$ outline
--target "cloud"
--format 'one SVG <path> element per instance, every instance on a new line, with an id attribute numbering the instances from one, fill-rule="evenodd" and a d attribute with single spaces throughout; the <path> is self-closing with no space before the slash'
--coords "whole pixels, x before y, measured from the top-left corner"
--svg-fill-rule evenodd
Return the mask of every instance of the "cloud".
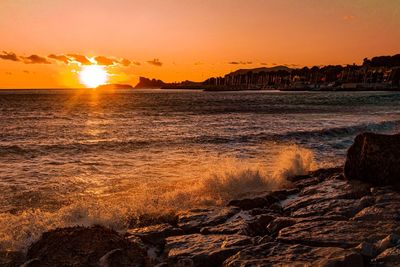
<path id="1" fill-rule="evenodd" d="M 124 66 L 126 67 L 133 64 L 138 66 L 142 64 L 139 62 L 131 61 L 125 58 L 119 59 L 111 57 L 103 56 L 97 56 L 92 59 L 84 55 L 78 54 L 51 54 L 46 57 L 34 54 L 27 57 L 18 55 L 12 52 L 3 51 L 0 55 L 0 59 L 13 61 L 17 62 L 21 62 L 25 64 L 52 64 L 52 62 L 57 61 L 61 62 L 68 65 L 72 63 L 84 65 L 90 65 L 95 64 L 107 66 Z M 158 60 L 160 59 L 155 59 L 147 63 L 157 66 L 162 66 L 163 63 Z"/>
<path id="2" fill-rule="evenodd" d="M 35 54 L 27 57 L 23 56 L 19 56 L 12 52 L 9 52 L 3 51 L 1 55 L 0 53 L 0 59 L 7 60 L 15 61 L 18 62 L 22 62 L 26 64 L 51 64 L 51 62 L 45 57 L 40 56 Z"/>
<path id="3" fill-rule="evenodd" d="M 92 64 L 86 56 L 77 54 L 68 54 L 67 56 L 74 61 L 75 61 L 83 65 L 90 65 Z"/>
<path id="4" fill-rule="evenodd" d="M 12 72 L 5 72 L 6 75 L 12 75 Z"/>
<path id="5" fill-rule="evenodd" d="M 71 61 L 70 60 L 67 56 L 63 55 L 58 55 L 52 54 L 47 57 L 53 59 L 54 59 L 62 62 L 66 64 L 67 64 Z"/>
<path id="6" fill-rule="evenodd" d="M 156 58 L 150 61 L 146 61 L 148 62 L 146 63 L 156 66 L 160 67 L 164 64 L 158 60 L 160 59 L 156 59 Z"/>
<path id="7" fill-rule="evenodd" d="M 228 64 L 235 65 L 249 65 L 254 63 L 250 61 L 245 62 L 243 61 L 242 61 L 230 61 L 232 62 L 228 62 Z"/>
<path id="8" fill-rule="evenodd" d="M 29 74 L 31 72 L 27 70 L 22 71 L 27 74 Z"/>
<path id="9" fill-rule="evenodd" d="M 0 53 L 0 59 L 7 60 L 16 61 L 20 61 L 20 60 L 16 54 L 11 52 L 9 53 L 5 51 L 3 51 L 1 55 Z"/>
<path id="10" fill-rule="evenodd" d="M 119 62 L 113 59 L 103 56 L 97 56 L 96 58 L 95 56 L 95 61 L 96 61 L 98 65 L 106 65 L 104 66 L 114 65 L 115 63 L 119 63 Z"/>
<path id="11" fill-rule="evenodd" d="M 47 58 L 37 55 L 32 55 L 28 57 L 21 57 L 23 62 L 26 64 L 51 64 L 51 63 Z"/>
<path id="12" fill-rule="evenodd" d="M 351 21 L 355 19 L 356 17 L 353 15 L 347 15 L 343 17 L 343 20 L 346 21 Z"/>
<path id="13" fill-rule="evenodd" d="M 138 62 L 132 62 L 129 60 L 124 58 L 124 60 L 123 58 L 120 62 L 119 60 L 119 64 L 120 64 L 126 67 L 130 65 L 131 64 L 140 65 L 140 63 Z"/>
<path id="14" fill-rule="evenodd" d="M 203 63 L 201 62 L 195 62 L 194 65 L 198 66 L 199 65 L 203 65 Z"/>
<path id="15" fill-rule="evenodd" d="M 265 66 L 269 64 L 267 63 L 260 63 L 260 65 L 264 65 Z"/>

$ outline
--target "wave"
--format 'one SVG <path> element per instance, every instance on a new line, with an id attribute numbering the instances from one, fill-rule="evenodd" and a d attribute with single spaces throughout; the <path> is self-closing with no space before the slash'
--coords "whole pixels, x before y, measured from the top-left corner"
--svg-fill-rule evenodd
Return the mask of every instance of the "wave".
<path id="1" fill-rule="evenodd" d="M 13 156 L 25 156 L 30 157 L 35 156 L 46 155 L 52 153 L 63 153 L 67 155 L 74 155 L 77 153 L 92 153 L 100 151 L 130 152 L 134 150 L 146 148 L 181 145 L 182 143 L 186 144 L 215 144 L 238 143 L 272 141 L 285 142 L 283 143 L 301 141 L 311 138 L 319 138 L 324 140 L 333 138 L 352 137 L 363 132 L 375 132 L 382 133 L 396 131 L 400 126 L 400 120 L 387 121 L 372 123 L 361 123 L 361 124 L 304 131 L 291 131 L 280 134 L 267 134 L 263 133 L 242 135 L 218 136 L 209 136 L 205 135 L 194 137 L 186 137 L 179 139 L 163 140 L 152 140 L 148 141 L 140 140 L 105 141 L 91 142 L 78 142 L 62 144 L 36 145 L 28 145 L 24 146 L 16 145 L 0 145 L 0 157 Z"/>
<path id="2" fill-rule="evenodd" d="M 60 227 L 65 227 L 77 225 L 87 226 L 97 224 L 103 225 L 114 229 L 123 232 L 129 227 L 132 221 L 137 221 L 144 216 L 159 216 L 163 214 L 173 214 L 184 209 L 223 205 L 229 200 L 242 197 L 255 192 L 263 192 L 281 188 L 290 183 L 285 179 L 289 176 L 305 174 L 310 171 L 317 168 L 312 151 L 292 145 L 283 149 L 271 164 L 272 169 L 268 169 L 264 166 L 251 164 L 247 161 L 229 158 L 223 159 L 219 162 L 209 166 L 209 170 L 200 180 L 184 180 L 176 182 L 151 184 L 142 184 L 125 192 L 112 194 L 101 197 L 94 195 L 89 198 L 83 198 L 75 199 L 74 203 L 52 212 L 38 209 L 26 210 L 15 214 L 11 213 L 0 213 L 0 251 L 7 250 L 23 250 L 40 237 L 41 233 Z"/>
<path id="3" fill-rule="evenodd" d="M 400 126 L 400 120 L 393 120 L 391 121 L 386 121 L 374 123 L 364 123 L 355 125 L 340 127 L 336 127 L 319 130 L 290 132 L 287 133 L 281 136 L 284 137 L 289 138 L 302 137 L 335 137 L 350 136 L 355 135 L 359 133 L 366 132 L 383 132 L 396 130 L 396 128 Z"/>

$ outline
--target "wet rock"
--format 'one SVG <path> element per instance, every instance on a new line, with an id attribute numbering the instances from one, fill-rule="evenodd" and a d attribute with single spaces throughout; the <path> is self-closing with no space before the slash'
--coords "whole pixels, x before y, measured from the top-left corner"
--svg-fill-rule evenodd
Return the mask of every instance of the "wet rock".
<path id="1" fill-rule="evenodd" d="M 378 253 L 376 248 L 373 244 L 366 242 L 362 242 L 354 249 L 363 256 L 369 259 L 376 257 L 376 256 Z"/>
<path id="2" fill-rule="evenodd" d="M 365 208 L 374 204 L 374 200 L 371 196 L 366 196 L 360 199 L 336 199 L 322 200 L 313 204 L 308 205 L 298 209 L 294 210 L 291 214 L 292 217 L 300 217 L 321 216 L 338 215 L 350 218 L 356 215 L 357 213 Z"/>
<path id="3" fill-rule="evenodd" d="M 165 249 L 170 266 L 220 266 L 224 260 L 245 247 L 253 244 L 252 239 L 246 236 L 238 235 L 207 235 L 194 234 L 190 235 L 186 235 L 166 238 L 166 245 Z"/>
<path id="4" fill-rule="evenodd" d="M 385 135 L 370 133 L 364 133 L 357 136 L 352 146 L 349 148 L 344 169 L 345 177 L 350 180 L 359 180 L 373 184 L 382 186 L 387 185 L 398 185 L 400 182 L 400 134 L 394 135 Z"/>
<path id="5" fill-rule="evenodd" d="M 181 212 L 178 216 L 178 227 L 182 229 L 186 233 L 194 233 L 199 232 L 202 227 L 212 226 L 223 223 L 232 216 L 240 211 L 237 207 L 223 207 L 222 208 L 206 209 L 197 209 Z"/>
<path id="6" fill-rule="evenodd" d="M 182 229 L 173 226 L 165 223 L 165 224 L 152 225 L 145 227 L 130 229 L 127 232 L 128 235 L 131 236 L 133 235 L 139 237 L 146 242 L 154 243 L 158 243 L 160 242 L 167 237 L 176 235 L 180 235 L 184 233 Z"/>
<path id="7" fill-rule="evenodd" d="M 267 227 L 268 232 L 272 235 L 277 235 L 281 229 L 294 225 L 296 222 L 296 220 L 292 218 L 286 217 L 279 217 L 275 219 L 274 219 Z"/>
<path id="8" fill-rule="evenodd" d="M 214 226 L 202 228 L 200 232 L 203 234 L 236 234 L 252 236 L 259 236 L 267 234 L 267 226 L 271 221 L 275 219 L 275 216 L 268 214 L 263 214 L 252 216 L 247 211 L 242 211 L 226 221 L 225 223 Z"/>
<path id="9" fill-rule="evenodd" d="M 243 210 L 248 210 L 256 208 L 261 208 L 268 207 L 275 203 L 279 201 L 279 199 L 273 195 L 267 194 L 268 195 L 252 198 L 247 198 L 229 201 L 228 206 L 231 206 L 238 207 Z"/>
<path id="10" fill-rule="evenodd" d="M 122 237 L 114 231 L 100 226 L 89 227 L 91 228 L 80 227 L 76 227 L 57 229 L 43 234 L 40 240 L 33 244 L 29 249 L 27 255 L 28 260 L 36 259 L 40 261 L 40 266 L 97 266 L 101 258 L 106 262 L 111 263 L 107 266 L 119 266 L 113 264 L 119 262 L 112 255 L 114 253 L 118 254 L 118 258 L 123 262 L 129 262 L 129 266 L 144 266 L 146 261 L 145 252 L 135 244 L 130 242 Z M 109 261 L 102 257 L 108 254 L 111 257 Z"/>
<path id="11" fill-rule="evenodd" d="M 24 253 L 15 251 L 0 251 L 0 266 L 14 267 L 21 266 L 24 262 L 25 257 Z"/>
<path id="12" fill-rule="evenodd" d="M 351 183 L 347 181 L 335 180 L 326 180 L 316 185 L 308 186 L 302 189 L 298 196 L 289 203 L 283 206 L 284 211 L 288 211 L 293 212 L 302 208 L 312 207 L 310 205 L 319 205 L 324 202 L 329 204 L 329 201 L 343 199 L 358 199 L 371 194 L 368 186 L 358 183 L 360 182 Z"/>
<path id="13" fill-rule="evenodd" d="M 334 247 L 328 247 L 318 248 L 296 244 L 294 245 L 271 242 L 256 246 L 250 247 L 242 250 L 233 256 L 227 259 L 222 265 L 235 267 L 244 266 L 351 266 L 355 267 L 359 266 L 363 266 L 363 258 L 357 252 Z"/>
<path id="14" fill-rule="evenodd" d="M 378 252 L 380 253 L 389 248 L 399 245 L 400 241 L 400 236 L 392 233 L 380 241 L 376 243 L 376 247 Z"/>
<path id="15" fill-rule="evenodd" d="M 321 221 L 307 221 L 299 222 L 291 226 L 282 229 L 279 233 L 277 240 L 288 243 L 295 243 L 316 246 L 335 246 L 345 248 L 354 247 L 363 242 L 367 242 L 374 243 L 384 238 L 391 233 L 398 233 L 400 230 L 400 226 L 397 222 L 391 221 L 374 222 L 366 221 L 341 221 L 325 220 L 323 216 Z"/>
<path id="16" fill-rule="evenodd" d="M 387 249 L 377 256 L 375 260 L 372 263 L 376 266 L 395 267 L 399 266 L 400 262 L 400 248 L 396 247 L 390 247 L 392 248 Z"/>
<path id="17" fill-rule="evenodd" d="M 400 202 L 389 203 L 385 202 L 387 203 L 376 204 L 365 208 L 358 212 L 358 213 L 354 215 L 353 220 L 361 220 L 366 221 L 364 220 L 375 221 L 388 221 L 386 220 L 392 221 L 392 220 L 396 221 L 400 221 Z"/>

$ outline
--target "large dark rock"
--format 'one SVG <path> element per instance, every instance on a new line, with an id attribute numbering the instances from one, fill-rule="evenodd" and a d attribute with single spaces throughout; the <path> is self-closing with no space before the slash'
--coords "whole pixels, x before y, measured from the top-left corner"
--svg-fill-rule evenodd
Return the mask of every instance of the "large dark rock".
<path id="1" fill-rule="evenodd" d="M 350 180 L 360 180 L 377 185 L 400 185 L 400 134 L 392 135 L 385 135 L 370 133 L 363 133 L 356 137 L 353 145 L 349 148 L 344 169 L 345 177 Z"/>
<path id="2" fill-rule="evenodd" d="M 97 266 L 101 264 L 108 266 L 145 266 L 146 260 L 144 251 L 136 244 L 128 241 L 112 230 L 98 226 L 88 228 L 82 227 L 77 227 L 57 229 L 43 234 L 40 240 L 33 244 L 29 249 L 27 255 L 27 259 L 31 261 L 30 265 L 35 264 L 39 266 Z"/>

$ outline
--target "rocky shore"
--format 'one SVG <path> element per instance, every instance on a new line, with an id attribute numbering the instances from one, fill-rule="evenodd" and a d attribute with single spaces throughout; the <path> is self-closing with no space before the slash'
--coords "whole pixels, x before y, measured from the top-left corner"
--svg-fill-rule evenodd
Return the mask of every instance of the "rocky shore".
<path id="1" fill-rule="evenodd" d="M 183 211 L 167 218 L 152 220 L 149 224 L 130 229 L 125 235 L 121 235 L 112 230 L 99 226 L 89 228 L 79 227 L 59 229 L 45 233 L 40 240 L 31 245 L 23 259 L 13 263 L 9 262 L 8 266 L 90 266 L 306 266 L 400 266 L 400 194 L 397 188 L 398 172 L 394 172 L 400 165 L 400 160 L 398 147 L 400 136 L 384 137 L 372 134 L 364 134 L 357 137 L 355 143 L 349 150 L 344 172 L 342 167 L 318 170 L 305 175 L 290 178 L 291 186 L 283 190 L 264 193 L 250 198 L 233 200 L 224 207 Z"/>

